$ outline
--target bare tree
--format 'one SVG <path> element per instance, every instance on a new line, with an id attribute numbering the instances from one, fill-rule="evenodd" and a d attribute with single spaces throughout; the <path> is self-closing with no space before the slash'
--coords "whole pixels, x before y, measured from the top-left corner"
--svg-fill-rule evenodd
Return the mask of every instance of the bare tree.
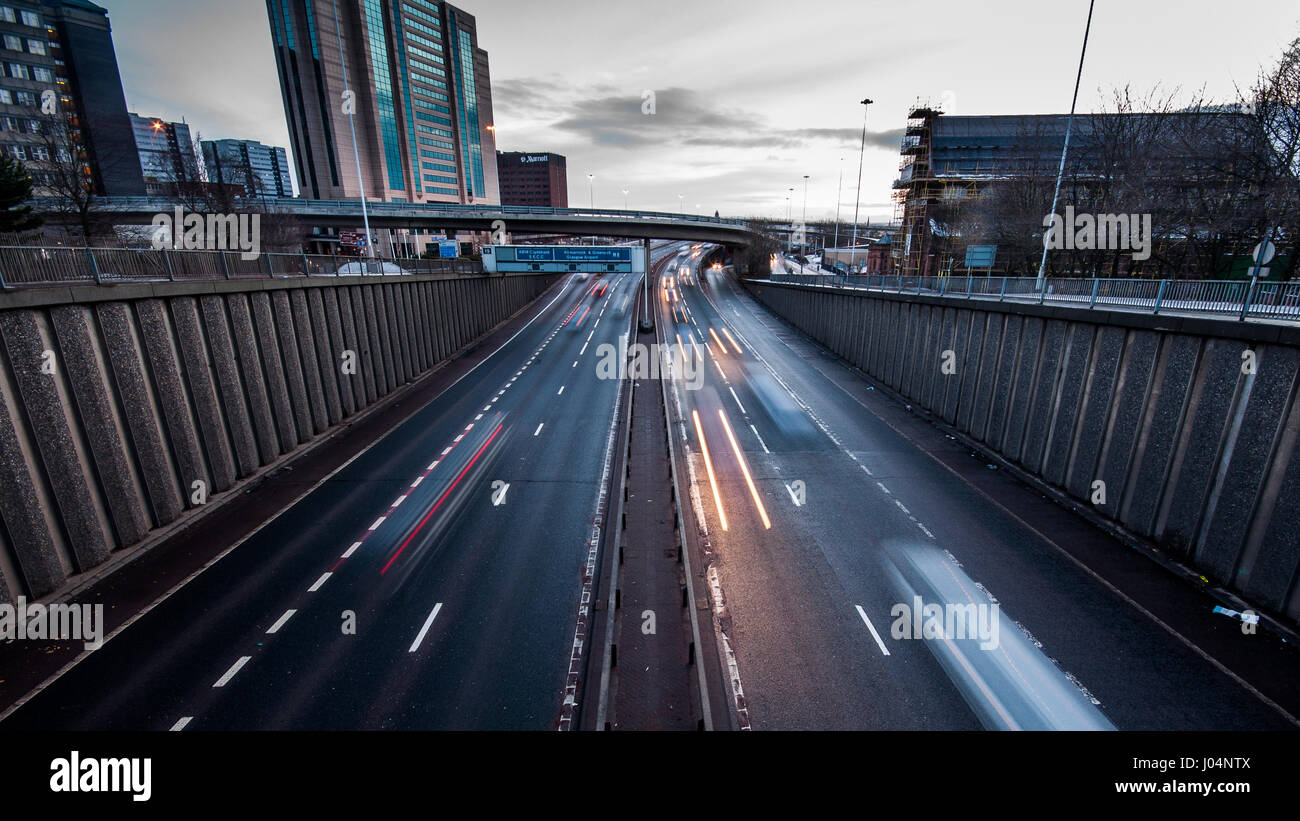
<path id="1" fill-rule="evenodd" d="M 113 236 L 112 220 L 99 211 L 100 189 L 96 182 L 90 154 L 75 123 L 62 111 L 31 118 L 35 140 L 28 145 L 32 155 L 29 164 L 33 174 L 35 194 L 49 201 L 49 211 L 88 247 L 98 240 Z"/>

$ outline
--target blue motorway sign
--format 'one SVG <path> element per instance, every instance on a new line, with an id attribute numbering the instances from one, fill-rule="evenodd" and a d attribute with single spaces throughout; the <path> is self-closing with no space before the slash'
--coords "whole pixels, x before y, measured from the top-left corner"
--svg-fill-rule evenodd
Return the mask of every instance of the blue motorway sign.
<path id="1" fill-rule="evenodd" d="M 632 249 L 628 247 L 585 247 L 581 246 L 563 247 L 539 247 L 519 246 L 514 249 L 517 261 L 525 262 L 630 262 Z"/>

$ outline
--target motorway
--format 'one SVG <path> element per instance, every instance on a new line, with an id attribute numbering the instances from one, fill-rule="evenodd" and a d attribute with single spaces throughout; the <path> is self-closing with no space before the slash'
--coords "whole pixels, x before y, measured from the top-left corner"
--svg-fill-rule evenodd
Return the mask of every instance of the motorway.
<path id="1" fill-rule="evenodd" d="M 53 681 L 0 723 L 3 730 L 448 729 L 551 729 L 559 726 L 574 655 L 575 635 L 592 559 L 593 528 L 611 450 L 619 382 L 597 379 L 597 349 L 629 331 L 641 276 L 611 274 L 598 278 L 572 274 L 540 299 L 533 319 L 467 374 L 255 533 Z"/>
<path id="2" fill-rule="evenodd" d="M 761 729 L 1295 729 L 1300 672 L 1295 653 L 1266 636 L 1244 638 L 1233 621 L 1210 613 L 1212 602 L 1156 565 L 995 471 L 757 304 L 723 270 L 701 269 L 708 247 L 659 246 L 655 258 L 675 257 L 652 294 L 663 338 L 691 362 L 670 383 L 668 417 L 675 438 L 699 597 L 713 605 L 718 680 L 710 682 L 733 709 L 713 726 Z M 541 298 L 517 332 L 406 419 L 1 719 L 0 730 L 455 729 L 545 730 L 563 726 L 589 643 L 577 641 L 599 591 L 591 590 L 621 399 L 618 379 L 599 379 L 600 345 L 616 345 L 633 324 L 641 276 L 568 277 Z M 970 634 L 905 638 L 903 626 L 927 629 L 930 611 L 906 612 L 917 601 L 974 619 Z"/>
<path id="3" fill-rule="evenodd" d="M 698 355 L 704 378 L 673 381 L 670 419 L 683 443 L 692 504 L 727 665 L 734 673 L 740 725 L 761 729 L 1295 729 L 1294 683 L 1300 670 L 1294 653 L 1258 637 L 1243 638 L 1232 621 L 1210 613 L 1213 602 L 1179 586 L 1159 566 L 1103 536 L 1065 510 L 1041 514 L 1041 498 L 998 475 L 990 492 L 944 463 L 951 455 L 972 462 L 950 437 L 922 424 L 866 380 L 761 307 L 721 270 L 701 269 L 701 257 L 686 252 L 675 261 L 656 299 L 669 343 L 676 340 Z M 945 610 L 952 604 L 1001 627 L 993 643 L 950 633 L 919 641 L 907 636 L 917 596 Z M 1249 683 L 1230 666 L 1245 653 L 1260 675 Z"/>

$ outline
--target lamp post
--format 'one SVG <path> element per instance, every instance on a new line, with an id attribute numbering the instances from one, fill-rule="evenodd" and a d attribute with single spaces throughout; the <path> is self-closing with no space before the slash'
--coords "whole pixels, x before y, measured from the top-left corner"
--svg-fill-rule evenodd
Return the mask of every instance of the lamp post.
<path id="1" fill-rule="evenodd" d="M 802 208 L 801 225 L 804 241 L 804 251 L 806 257 L 807 246 L 808 242 L 807 237 L 807 203 L 808 187 L 810 176 L 804 175 L 805 188 Z"/>
<path id="2" fill-rule="evenodd" d="M 626 189 L 622 189 L 622 193 L 624 194 L 625 200 L 625 211 L 629 210 L 628 207 L 628 201 L 629 189 L 624 188 Z"/>
<path id="3" fill-rule="evenodd" d="M 1051 214 L 1055 215 L 1071 136 L 1081 78 L 1095 0 L 1090 0 L 1089 9 L 1072 103 L 1056 181 L 1052 203 Z M 1045 289 L 1045 281 L 1049 231 L 1044 228 L 1042 255 L 1036 283 L 1037 291 L 1041 294 Z"/>
<path id="4" fill-rule="evenodd" d="M 838 236 L 840 219 L 842 196 L 843 166 L 845 157 L 841 157 L 840 161 L 839 180 L 837 187 L 837 201 L 836 216 L 835 231 L 833 247 L 838 248 Z"/>
<path id="5" fill-rule="evenodd" d="M 365 237 L 365 242 L 369 257 L 373 259 L 375 255 L 367 212 L 364 182 L 357 143 L 353 112 L 349 107 L 348 118 L 354 152 L 354 158 L 357 170 Z M 350 96 L 346 59 L 344 54 L 337 5 L 337 0 L 332 3 L 334 20 L 336 29 L 336 38 L 338 42 L 345 95 Z"/>
<path id="6" fill-rule="evenodd" d="M 792 254 L 793 228 L 791 223 L 792 219 L 792 199 L 795 189 L 790 187 L 786 198 L 787 202 L 787 255 Z"/>
<path id="7" fill-rule="evenodd" d="M 589 173 L 588 176 L 589 183 L 590 205 L 591 210 L 595 211 L 594 198 L 594 175 Z M 595 235 L 593 234 L 591 238 L 591 244 L 595 246 Z"/>
<path id="8" fill-rule="evenodd" d="M 684 195 L 679 194 L 679 216 L 684 212 L 684 199 L 685 199 Z"/>
<path id="9" fill-rule="evenodd" d="M 864 107 L 864 115 L 860 151 L 860 158 L 857 191 L 855 197 L 855 207 L 853 233 L 849 273 L 852 274 L 856 261 L 857 235 L 860 206 L 860 196 L 867 127 L 867 114 L 873 101 L 867 97 L 860 102 Z"/>

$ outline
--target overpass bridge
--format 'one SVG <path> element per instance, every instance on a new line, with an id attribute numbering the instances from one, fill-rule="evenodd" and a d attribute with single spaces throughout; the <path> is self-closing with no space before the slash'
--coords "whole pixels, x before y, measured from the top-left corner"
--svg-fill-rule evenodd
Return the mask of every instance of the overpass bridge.
<path id="1" fill-rule="evenodd" d="M 680 240 L 715 243 L 732 247 L 751 243 L 756 234 L 745 220 L 657 212 L 489 205 L 425 204 L 366 202 L 367 214 L 371 229 L 430 229 L 492 232 L 501 229 L 510 234 L 595 235 L 615 238 Z M 356 228 L 363 224 L 361 204 L 356 200 L 319 200 L 291 198 L 274 200 L 271 209 L 276 213 L 297 217 L 313 227 Z M 172 213 L 179 203 L 168 197 L 108 197 L 97 200 L 96 213 L 111 216 L 117 224 L 150 225 L 157 214 Z M 51 222 L 61 221 L 56 201 L 48 198 L 34 198 L 33 208 Z"/>

